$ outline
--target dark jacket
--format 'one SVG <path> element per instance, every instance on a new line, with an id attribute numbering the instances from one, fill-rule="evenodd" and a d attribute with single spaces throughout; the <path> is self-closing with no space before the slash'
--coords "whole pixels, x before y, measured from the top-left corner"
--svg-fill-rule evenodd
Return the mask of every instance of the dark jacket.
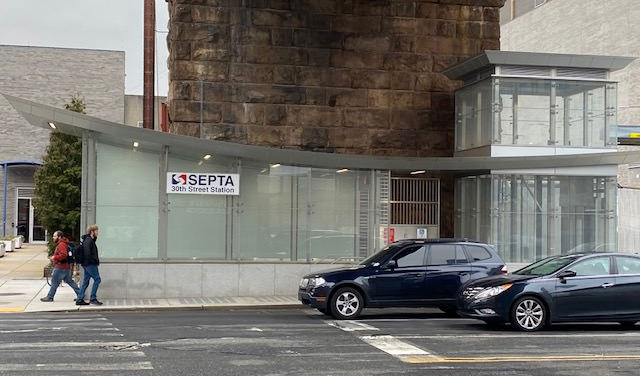
<path id="1" fill-rule="evenodd" d="M 68 257 L 68 246 L 69 242 L 67 238 L 63 237 L 63 238 L 59 239 L 56 245 L 55 251 L 52 257 L 53 268 L 70 269 L 70 264 L 67 259 Z"/>
<path id="2" fill-rule="evenodd" d="M 82 237 L 82 242 L 83 260 L 82 265 L 99 265 L 98 250 L 95 241 L 91 236 L 87 234 Z"/>

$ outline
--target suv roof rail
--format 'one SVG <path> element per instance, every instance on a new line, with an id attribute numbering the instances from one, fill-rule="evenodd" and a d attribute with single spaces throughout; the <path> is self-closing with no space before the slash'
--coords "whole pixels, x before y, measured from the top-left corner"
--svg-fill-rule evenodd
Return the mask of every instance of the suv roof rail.
<path id="1" fill-rule="evenodd" d="M 468 239 L 469 238 L 440 238 L 424 239 L 412 238 L 408 238 L 406 239 L 402 239 L 395 242 L 413 242 L 436 243 L 458 243 L 462 242 L 475 243 L 482 243 L 477 241 Z"/>

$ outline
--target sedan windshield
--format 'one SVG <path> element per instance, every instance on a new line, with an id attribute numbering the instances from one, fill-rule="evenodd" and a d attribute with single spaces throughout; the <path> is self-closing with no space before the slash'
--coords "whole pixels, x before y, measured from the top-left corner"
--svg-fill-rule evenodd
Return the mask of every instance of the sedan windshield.
<path id="1" fill-rule="evenodd" d="M 569 256 L 557 256 L 546 258 L 534 263 L 527 266 L 513 273 L 519 275 L 529 275 L 542 276 L 552 274 L 566 266 L 570 264 L 580 257 L 576 255 Z"/>
<path id="2" fill-rule="evenodd" d="M 373 264 L 380 263 L 386 258 L 389 253 L 394 251 L 398 249 L 398 245 L 389 245 L 378 252 L 370 256 L 366 259 L 361 262 L 360 265 L 372 266 Z"/>

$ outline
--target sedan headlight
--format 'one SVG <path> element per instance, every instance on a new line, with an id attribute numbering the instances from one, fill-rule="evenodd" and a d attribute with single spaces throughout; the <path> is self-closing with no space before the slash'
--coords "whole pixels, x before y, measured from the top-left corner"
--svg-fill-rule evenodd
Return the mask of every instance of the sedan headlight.
<path id="1" fill-rule="evenodd" d="M 511 284 L 506 284 L 498 286 L 497 286 L 485 289 L 476 295 L 475 294 L 474 299 L 479 300 L 486 299 L 500 294 L 508 289 L 513 285 Z"/>
<path id="2" fill-rule="evenodd" d="M 325 279 L 321 277 L 313 277 L 315 278 L 310 278 L 309 281 L 308 285 L 312 287 L 317 287 L 322 285 L 326 283 Z"/>

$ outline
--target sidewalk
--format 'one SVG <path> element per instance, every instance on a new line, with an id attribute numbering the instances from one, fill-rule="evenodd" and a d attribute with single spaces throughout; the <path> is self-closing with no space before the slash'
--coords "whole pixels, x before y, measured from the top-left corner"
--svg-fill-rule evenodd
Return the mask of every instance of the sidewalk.
<path id="1" fill-rule="evenodd" d="M 42 303 L 39 299 L 47 294 L 49 286 L 42 276 L 44 266 L 48 264 L 44 245 L 26 245 L 22 248 L 8 254 L 0 259 L 0 312 L 42 312 L 65 311 L 89 311 L 104 310 L 108 311 L 121 310 L 168 310 L 193 309 L 270 308 L 279 308 L 300 307 L 301 305 L 297 298 L 292 296 L 231 297 L 156 299 L 110 299 L 102 300 L 104 306 L 75 306 L 75 293 L 64 283 L 58 288 L 54 302 Z"/>

